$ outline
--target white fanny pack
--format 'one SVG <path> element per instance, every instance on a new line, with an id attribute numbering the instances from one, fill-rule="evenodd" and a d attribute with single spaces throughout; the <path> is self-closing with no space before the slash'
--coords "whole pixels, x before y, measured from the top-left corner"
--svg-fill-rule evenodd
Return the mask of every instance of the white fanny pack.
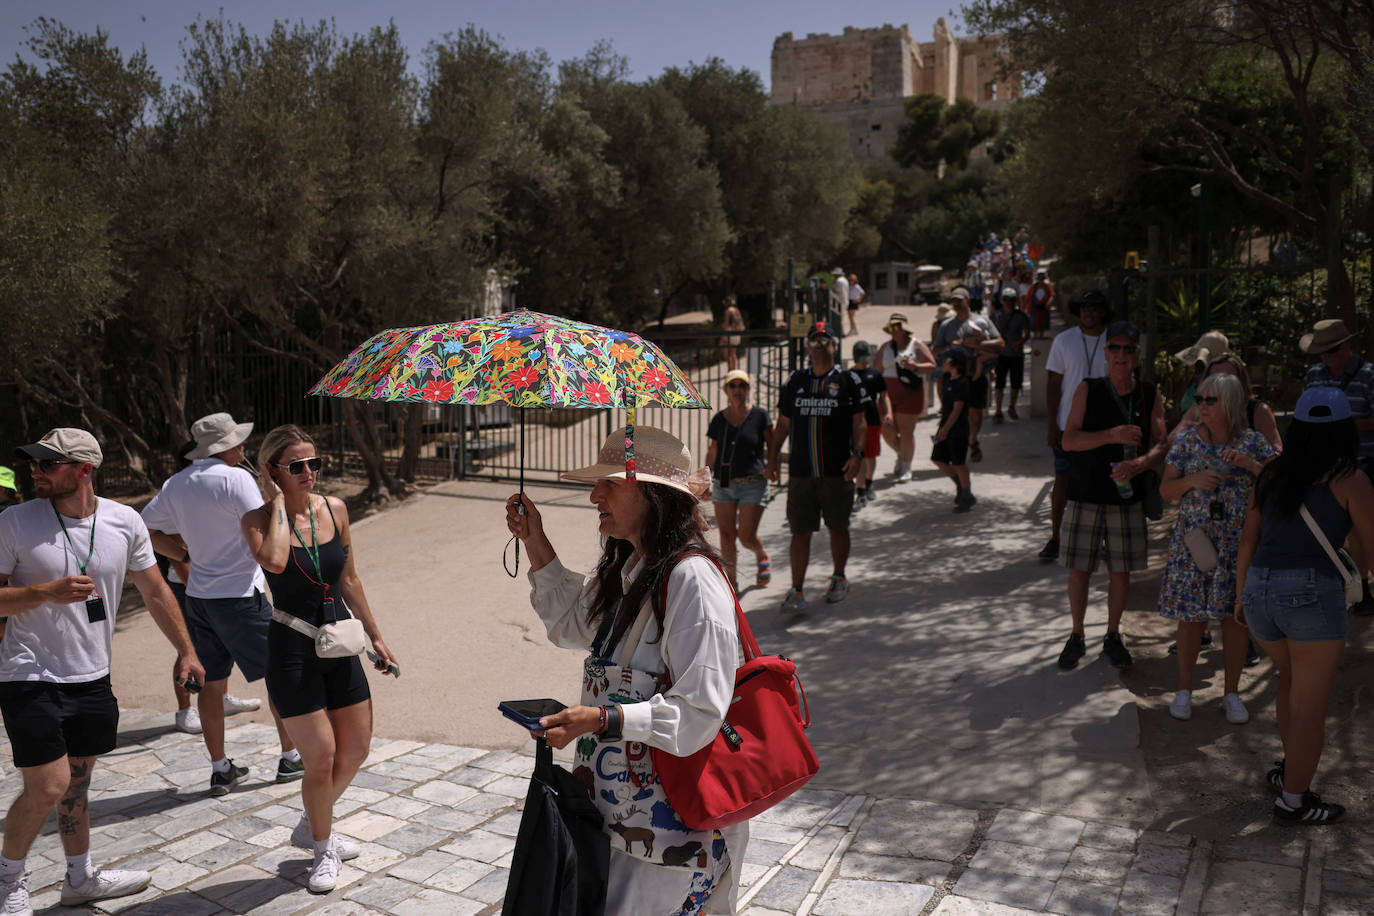
<path id="1" fill-rule="evenodd" d="M 367 639 L 362 622 L 352 616 L 343 601 L 336 602 L 350 615 L 345 619 L 332 622 L 320 627 L 316 627 L 285 611 L 273 607 L 272 619 L 310 638 L 314 643 L 317 656 L 323 658 L 340 658 L 360 655 L 367 647 Z"/>

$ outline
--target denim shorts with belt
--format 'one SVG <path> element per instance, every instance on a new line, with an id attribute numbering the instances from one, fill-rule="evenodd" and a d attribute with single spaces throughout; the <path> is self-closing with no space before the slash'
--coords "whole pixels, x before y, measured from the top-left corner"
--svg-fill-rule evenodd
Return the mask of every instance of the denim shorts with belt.
<path id="1" fill-rule="evenodd" d="M 1242 596 L 1245 620 L 1252 634 L 1260 641 L 1272 642 L 1284 639 L 1298 641 L 1345 641 L 1348 631 L 1348 615 L 1342 581 L 1334 575 L 1308 568 L 1280 568 L 1250 567 Z"/>

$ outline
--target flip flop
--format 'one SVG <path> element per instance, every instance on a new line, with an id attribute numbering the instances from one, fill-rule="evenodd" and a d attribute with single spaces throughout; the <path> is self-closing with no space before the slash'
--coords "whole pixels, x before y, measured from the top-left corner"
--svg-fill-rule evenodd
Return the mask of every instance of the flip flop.
<path id="1" fill-rule="evenodd" d="M 756 584 L 760 586 L 766 586 L 771 580 L 771 560 L 757 562 L 757 569 Z"/>

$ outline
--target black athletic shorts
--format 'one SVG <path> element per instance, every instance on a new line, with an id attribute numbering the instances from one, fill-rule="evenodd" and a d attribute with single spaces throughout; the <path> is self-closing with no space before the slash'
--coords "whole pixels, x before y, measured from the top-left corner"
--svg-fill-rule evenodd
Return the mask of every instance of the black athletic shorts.
<path id="1" fill-rule="evenodd" d="M 112 691 L 110 677 L 106 675 L 96 680 L 78 683 L 57 683 L 42 681 L 22 681 L 0 682 L 0 711 L 11 743 L 15 767 L 32 767 L 50 763 L 63 757 L 92 757 L 107 753 L 115 748 L 119 714 L 117 701 Z"/>
<path id="2" fill-rule="evenodd" d="M 314 643 L 311 639 L 274 620 L 268 631 L 268 662 L 266 684 L 269 695 L 283 719 L 318 711 L 344 708 L 370 699 L 370 688 L 359 657 L 335 658 L 321 658 L 316 655 Z"/>
<path id="3" fill-rule="evenodd" d="M 1023 388 L 1024 366 L 1024 356 L 998 356 L 997 363 L 996 389 L 1000 391 L 1008 387 L 1018 391 Z"/>
<path id="4" fill-rule="evenodd" d="M 206 672 L 206 682 L 227 680 L 236 662 L 246 681 L 253 682 L 264 677 L 267 660 L 267 637 L 272 608 L 261 591 L 255 590 L 252 596 L 233 598 L 200 598 L 188 595 L 184 611 L 187 628 L 197 655 Z"/>
<path id="5" fill-rule="evenodd" d="M 987 407 L 989 395 L 989 380 L 986 374 L 979 378 L 970 380 L 969 396 L 967 404 L 967 408 L 981 410 Z"/>

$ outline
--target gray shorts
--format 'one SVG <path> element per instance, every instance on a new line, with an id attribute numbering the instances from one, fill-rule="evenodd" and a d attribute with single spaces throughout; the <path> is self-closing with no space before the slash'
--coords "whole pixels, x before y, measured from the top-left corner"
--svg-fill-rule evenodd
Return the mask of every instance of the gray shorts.
<path id="1" fill-rule="evenodd" d="M 226 680 L 236 662 L 245 679 L 250 682 L 263 678 L 266 672 L 268 648 L 268 635 L 272 609 L 262 592 L 256 590 L 252 596 L 237 598 L 199 598 L 187 595 L 184 615 L 193 646 L 206 672 L 206 682 Z"/>

